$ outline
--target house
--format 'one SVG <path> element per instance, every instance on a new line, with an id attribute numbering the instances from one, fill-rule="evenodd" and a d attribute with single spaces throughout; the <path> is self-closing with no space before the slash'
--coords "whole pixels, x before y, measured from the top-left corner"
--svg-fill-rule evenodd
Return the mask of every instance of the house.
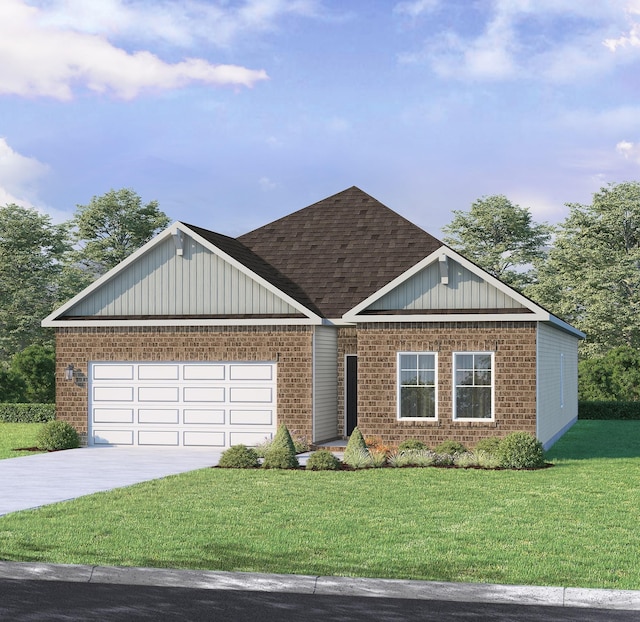
<path id="1" fill-rule="evenodd" d="M 240 443 L 252 445 L 274 434 L 278 423 L 316 443 L 347 437 L 357 424 L 365 436 L 378 436 L 391 445 L 407 438 L 420 438 L 432 446 L 451 438 L 472 446 L 481 438 L 523 430 L 534 433 L 547 448 L 560 437 L 577 419 L 577 345 L 583 334 L 508 286 L 358 188 L 353 187 L 235 239 L 178 221 L 45 319 L 42 325 L 55 327 L 57 350 L 57 415 L 75 426 L 88 444 L 195 446 L 225 447 Z"/>

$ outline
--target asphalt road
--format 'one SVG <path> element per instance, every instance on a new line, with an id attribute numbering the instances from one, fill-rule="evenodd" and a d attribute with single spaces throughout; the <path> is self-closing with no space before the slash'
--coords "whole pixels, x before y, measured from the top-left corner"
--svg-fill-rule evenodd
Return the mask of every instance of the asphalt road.
<path id="1" fill-rule="evenodd" d="M 115 584 L 7 579 L 0 579 L 0 620 L 13 622 L 54 621 L 163 621 L 295 622 L 398 622 L 403 621 L 472 622 L 639 622 L 640 612 L 579 608 L 466 603 L 423 600 L 344 596 L 328 596 L 304 594 L 119 585 Z"/>

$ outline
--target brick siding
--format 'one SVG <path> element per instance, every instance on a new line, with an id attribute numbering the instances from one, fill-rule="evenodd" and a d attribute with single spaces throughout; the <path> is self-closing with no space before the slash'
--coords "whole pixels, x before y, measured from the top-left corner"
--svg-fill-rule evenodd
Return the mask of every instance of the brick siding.
<path id="1" fill-rule="evenodd" d="M 57 418 L 68 421 L 77 429 L 86 445 L 88 426 L 88 363 L 95 361 L 277 361 L 277 422 L 286 424 L 291 432 L 312 438 L 312 327 L 290 327 L 265 326 L 261 327 L 115 327 L 57 328 L 56 333 L 57 366 L 56 371 L 56 394 Z M 73 382 L 64 380 L 64 371 L 68 364 L 74 364 L 75 378 Z"/>
<path id="2" fill-rule="evenodd" d="M 379 437 L 389 444 L 394 445 L 407 438 L 418 438 L 432 447 L 447 439 L 457 440 L 471 447 L 482 438 L 490 436 L 503 436 L 511 432 L 523 430 L 536 434 L 536 326 L 534 322 L 461 322 L 432 324 L 410 323 L 390 325 L 381 323 L 359 325 L 357 332 L 358 376 L 358 426 L 364 435 Z M 453 420 L 453 351 L 483 351 L 494 352 L 495 422 L 461 422 Z M 438 421 L 402 421 L 397 419 L 397 352 L 438 352 Z"/>

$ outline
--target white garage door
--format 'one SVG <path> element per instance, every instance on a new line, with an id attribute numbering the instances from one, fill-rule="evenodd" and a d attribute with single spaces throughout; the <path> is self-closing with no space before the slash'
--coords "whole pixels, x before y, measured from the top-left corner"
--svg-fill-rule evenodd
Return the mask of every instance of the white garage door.
<path id="1" fill-rule="evenodd" d="M 276 422 L 276 365 L 271 363 L 218 362 L 148 363 L 109 363 L 95 362 L 90 365 L 89 443 L 96 445 L 187 446 L 227 447 L 237 444 L 254 445 L 274 435 Z"/>

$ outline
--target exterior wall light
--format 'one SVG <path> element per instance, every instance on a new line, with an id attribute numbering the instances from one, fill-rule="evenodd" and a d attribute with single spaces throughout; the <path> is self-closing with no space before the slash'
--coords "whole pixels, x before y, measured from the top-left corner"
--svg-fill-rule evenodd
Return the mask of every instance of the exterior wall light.
<path id="1" fill-rule="evenodd" d="M 74 364 L 70 364 L 66 367 L 64 375 L 66 381 L 72 381 L 74 377 Z"/>

